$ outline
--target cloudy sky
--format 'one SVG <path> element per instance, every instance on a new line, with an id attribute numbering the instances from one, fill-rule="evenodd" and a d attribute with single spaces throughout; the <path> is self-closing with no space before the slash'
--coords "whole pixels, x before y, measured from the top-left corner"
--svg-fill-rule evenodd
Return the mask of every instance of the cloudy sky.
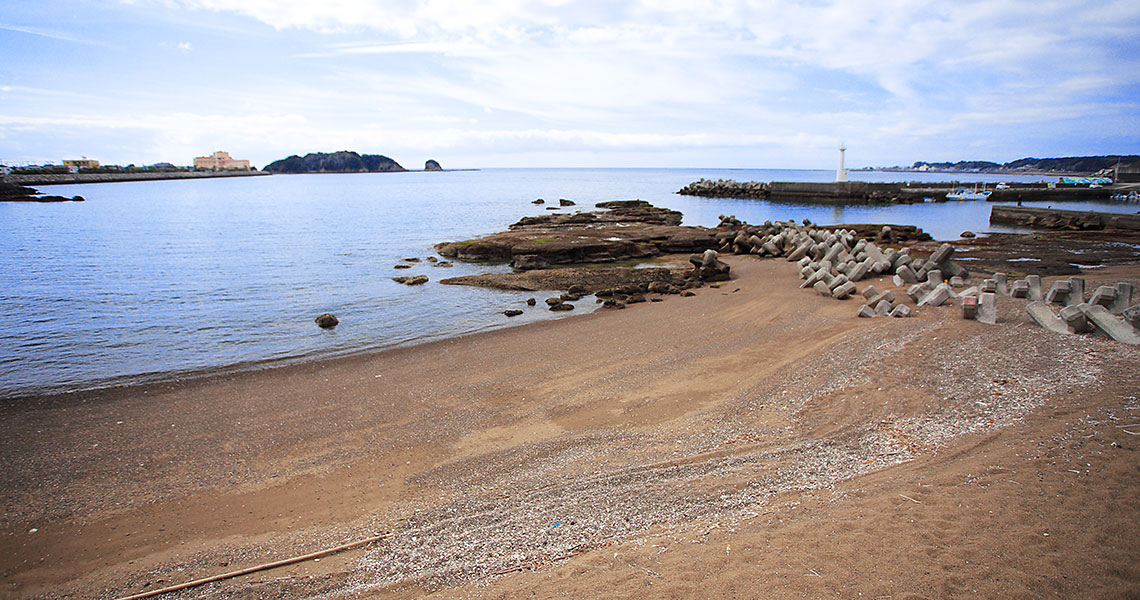
<path id="1" fill-rule="evenodd" d="M 967 159 L 1007 161 L 1023 157 L 1140 153 L 1140 2 L 830 0 L 781 1 L 607 0 L 0 0 L 0 160 L 10 164 L 45 163 L 83 155 L 111 164 L 186 163 L 220 148 L 260 166 L 291 154 L 345 149 L 388 155 L 411 169 L 434 157 L 446 167 L 582 166 L 833 168 L 838 143 L 847 143 L 849 167 Z"/>

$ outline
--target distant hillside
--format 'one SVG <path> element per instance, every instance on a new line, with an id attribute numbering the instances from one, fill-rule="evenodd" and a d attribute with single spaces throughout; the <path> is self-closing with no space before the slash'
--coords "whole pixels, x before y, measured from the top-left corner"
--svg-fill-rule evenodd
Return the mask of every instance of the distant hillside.
<path id="1" fill-rule="evenodd" d="M 1021 172 L 1093 173 L 1112 168 L 1119 163 L 1129 165 L 1140 161 L 1140 156 L 1132 155 L 1123 156 L 1111 155 L 1105 156 L 1051 158 L 1025 158 L 1002 164 L 985 161 L 933 162 L 916 162 L 912 165 L 911 170 L 928 170 L 948 172 L 997 173 Z"/>
<path id="2" fill-rule="evenodd" d="M 393 160 L 383 155 L 362 155 L 349 151 L 340 151 L 332 153 L 311 153 L 301 157 L 295 155 L 276 161 L 265 166 L 263 171 L 274 173 L 346 173 L 369 172 L 403 172 L 407 170 Z"/>

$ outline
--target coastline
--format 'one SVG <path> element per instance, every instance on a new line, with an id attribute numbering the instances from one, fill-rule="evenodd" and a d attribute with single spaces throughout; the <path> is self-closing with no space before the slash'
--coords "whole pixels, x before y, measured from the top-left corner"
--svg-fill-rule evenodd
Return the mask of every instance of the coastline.
<path id="1" fill-rule="evenodd" d="M 304 596 L 354 588 L 367 597 L 401 597 L 448 590 L 478 597 L 508 597 L 522 590 L 587 595 L 652 583 L 658 591 L 689 589 L 685 572 L 719 573 L 718 589 L 742 592 L 756 580 L 746 569 L 785 570 L 763 548 L 783 548 L 779 560 L 817 570 L 828 579 L 764 575 L 773 596 L 818 595 L 843 581 L 868 593 L 901 593 L 901 583 L 855 576 L 862 563 L 837 557 L 889 558 L 892 548 L 913 550 L 928 572 L 908 578 L 906 589 L 961 585 L 992 591 L 1044 591 L 1039 578 L 1085 570 L 1065 584 L 1069 593 L 1123 590 L 1108 570 L 1135 576 L 1136 539 L 1101 556 L 1094 536 L 1137 529 L 1117 502 L 1087 503 L 1092 537 L 1075 543 L 1064 534 L 1089 525 L 1038 499 L 1063 490 L 1076 502 L 1102 488 L 1070 487 L 1064 471 L 1042 483 L 1009 449 L 1091 411 L 1122 410 L 1118 390 L 1137 389 L 1136 350 L 1092 337 L 1059 336 L 1025 324 L 1024 311 L 1007 302 L 998 327 L 963 321 L 948 307 L 905 319 L 854 319 L 851 305 L 798 290 L 794 264 L 729 256 L 736 279 L 688 298 L 492 331 L 362 355 L 192 381 L 95 392 L 0 408 L 8 436 L 2 443 L 6 549 L 0 555 L 8 594 L 120 595 L 327 547 L 389 530 L 397 536 L 375 547 L 200 589 L 202 596 Z M 962 486 L 959 470 L 994 475 L 985 482 L 1000 489 L 1036 492 L 990 516 L 982 532 L 949 499 L 967 497 L 995 510 L 1003 500 Z M 1001 561 L 1004 539 L 1022 542 L 1040 527 L 1031 515 L 1044 512 L 1057 543 L 1050 562 Z M 941 572 L 953 564 L 947 551 L 925 554 L 957 534 L 971 540 L 972 562 L 988 569 Z M 1135 479 L 1100 467 L 1131 456 L 1121 452 L 1088 459 L 1123 497 L 1137 498 Z M 894 514 L 903 509 L 934 511 L 911 527 L 891 528 L 878 516 L 861 529 L 859 514 Z M 1099 443 L 1137 444 L 1110 426 L 1100 428 Z M 1140 281 L 1132 265 L 1088 276 Z M 537 567 L 519 568 L 515 553 L 535 557 Z M 819 563 L 819 536 L 827 531 L 828 558 Z M 630 562 L 654 572 L 625 578 Z M 878 540 L 868 556 L 865 534 Z"/>
<path id="2" fill-rule="evenodd" d="M 268 176 L 272 174 L 264 171 L 190 171 L 192 172 L 134 173 L 84 173 L 31 175 L 11 174 L 6 177 L 7 182 L 27 186 L 79 184 L 170 180 Z"/>

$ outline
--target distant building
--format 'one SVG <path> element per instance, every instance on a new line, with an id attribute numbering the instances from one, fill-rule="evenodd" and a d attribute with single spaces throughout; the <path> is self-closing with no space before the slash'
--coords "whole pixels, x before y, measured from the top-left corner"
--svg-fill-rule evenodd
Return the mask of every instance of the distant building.
<path id="1" fill-rule="evenodd" d="M 210 156 L 194 158 L 193 165 L 195 169 L 214 170 L 250 170 L 250 162 L 247 160 L 237 160 L 232 158 L 228 152 L 221 151 L 217 151 Z"/>
<path id="2" fill-rule="evenodd" d="M 80 159 L 65 159 L 62 161 L 64 166 L 72 173 L 77 173 L 80 168 L 96 168 L 100 166 L 99 161 L 84 157 Z"/>

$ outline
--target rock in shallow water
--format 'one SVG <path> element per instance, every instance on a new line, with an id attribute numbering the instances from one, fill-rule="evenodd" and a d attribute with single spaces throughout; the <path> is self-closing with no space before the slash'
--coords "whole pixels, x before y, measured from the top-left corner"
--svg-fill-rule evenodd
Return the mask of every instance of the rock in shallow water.
<path id="1" fill-rule="evenodd" d="M 338 325 L 339 321 L 333 314 L 326 313 L 319 316 L 315 319 L 316 323 L 322 328 L 329 329 L 336 327 Z"/>

